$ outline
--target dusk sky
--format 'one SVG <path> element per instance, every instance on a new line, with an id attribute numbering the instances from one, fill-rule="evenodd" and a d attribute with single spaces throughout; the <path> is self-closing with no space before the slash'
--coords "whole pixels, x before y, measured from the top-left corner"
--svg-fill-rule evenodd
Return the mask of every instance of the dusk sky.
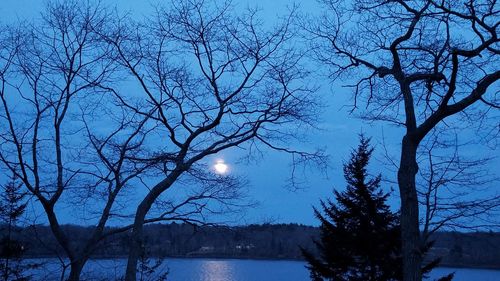
<path id="1" fill-rule="evenodd" d="M 248 164 L 240 159 L 245 154 L 240 150 L 228 150 L 208 159 L 214 164 L 221 158 L 229 167 L 229 172 L 244 176 L 250 181 L 248 187 L 250 198 L 259 202 L 258 206 L 247 210 L 245 218 L 240 224 L 265 222 L 286 223 L 292 222 L 313 225 L 318 225 L 311 208 L 318 205 L 320 199 L 331 198 L 333 188 L 341 190 L 345 187 L 342 172 L 342 163 L 348 159 L 350 150 L 358 144 L 358 134 L 362 132 L 367 136 L 372 138 L 372 143 L 376 148 L 371 167 L 371 174 L 382 173 L 384 177 L 394 178 L 396 174 L 390 174 L 383 166 L 382 145 L 384 140 L 389 153 L 397 157 L 399 153 L 398 147 L 403 131 L 391 125 L 378 122 L 368 123 L 356 118 L 355 114 L 349 114 L 351 93 L 349 89 L 341 87 L 342 82 L 330 83 L 324 70 L 312 75 L 315 80 L 310 83 L 319 86 L 319 93 L 326 104 L 317 125 L 321 130 L 305 132 L 309 137 L 297 148 L 311 151 L 317 148 L 325 148 L 330 158 L 328 171 L 318 171 L 318 167 L 310 166 L 307 170 L 307 175 L 301 189 L 292 191 L 285 186 L 291 171 L 290 167 L 291 159 L 290 155 L 265 149 L 264 154 Z M 38 17 L 44 1 L 32 0 L 3 0 L 0 9 L 4 21 L 13 22 L 17 19 L 30 19 Z M 257 6 L 262 9 L 261 16 L 266 22 L 272 24 L 273 19 L 294 2 L 285 0 L 273 1 L 266 0 L 250 1 L 235 0 L 234 2 L 238 7 Z M 115 5 L 121 10 L 129 11 L 135 16 L 140 17 L 147 16 L 152 10 L 151 5 L 146 1 L 120 0 L 104 0 L 104 4 Z M 318 11 L 317 1 L 300 1 L 301 12 L 314 13 Z M 397 195 L 397 185 L 383 182 L 384 191 L 394 190 L 394 194 Z M 397 197 L 390 200 L 393 207 L 397 210 Z M 477 151 L 468 151 L 473 154 L 486 151 L 479 147 Z M 489 150 L 495 157 L 499 156 L 498 150 Z M 497 159 L 491 167 L 494 171 L 498 166 Z M 67 217 L 65 222 L 76 223 Z"/>

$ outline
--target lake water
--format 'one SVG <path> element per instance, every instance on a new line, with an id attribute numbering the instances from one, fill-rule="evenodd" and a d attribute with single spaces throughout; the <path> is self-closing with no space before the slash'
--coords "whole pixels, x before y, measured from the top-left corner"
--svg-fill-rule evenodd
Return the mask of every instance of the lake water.
<path id="1" fill-rule="evenodd" d="M 209 259 L 205 258 L 193 259 L 174 259 L 165 260 L 161 267 L 165 270 L 169 270 L 168 281 L 282 281 L 305 281 L 309 280 L 309 274 L 302 261 L 247 260 L 227 259 Z M 83 280 L 118 280 L 122 274 L 127 260 L 121 259 L 104 259 L 102 260 L 91 260 L 87 265 L 84 270 Z M 454 281 L 500 281 L 500 270 L 470 269 L 446 268 L 438 268 L 432 272 L 431 277 L 439 277 L 455 271 L 456 273 Z M 36 259 L 44 262 L 44 268 L 32 273 L 36 276 L 35 280 L 58 280 L 61 273 L 61 268 L 57 259 L 46 259 L 42 260 Z M 156 280 L 157 276 L 149 276 L 150 277 L 143 280 Z"/>

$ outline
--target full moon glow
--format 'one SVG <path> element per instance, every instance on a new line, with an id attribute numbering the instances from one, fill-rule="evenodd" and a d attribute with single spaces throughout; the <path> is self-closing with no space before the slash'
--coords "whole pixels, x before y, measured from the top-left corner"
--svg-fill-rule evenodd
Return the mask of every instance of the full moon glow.
<path id="1" fill-rule="evenodd" d="M 226 174 L 228 171 L 228 165 L 223 162 L 225 161 L 221 160 L 217 160 L 216 164 L 214 166 L 215 172 L 218 174 Z"/>

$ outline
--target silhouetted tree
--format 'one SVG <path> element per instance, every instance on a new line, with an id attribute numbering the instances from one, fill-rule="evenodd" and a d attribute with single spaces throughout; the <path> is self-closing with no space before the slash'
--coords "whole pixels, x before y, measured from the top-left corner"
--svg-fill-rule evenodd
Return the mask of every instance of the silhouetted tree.
<path id="1" fill-rule="evenodd" d="M 312 253 L 306 250 L 302 250 L 304 256 L 309 265 L 307 266 L 311 272 L 311 277 L 314 281 L 329 280 L 402 280 L 401 236 L 398 214 L 391 211 L 386 203 L 389 194 L 383 192 L 380 188 L 380 175 L 371 179 L 366 170 L 373 150 L 370 146 L 368 138 L 361 136 L 358 148 L 352 152 L 350 161 L 344 165 L 344 176 L 347 182 L 347 188 L 345 192 L 334 191 L 335 198 L 337 203 L 320 201 L 323 214 L 315 208 L 314 211 L 317 218 L 321 221 L 320 232 L 320 241 L 314 241 L 320 253 L 320 258 L 316 258 Z M 421 269 L 421 273 L 424 277 L 442 262 L 440 257 L 429 260 Z M 422 249 L 422 256 L 426 255 L 433 245 L 435 241 L 428 241 Z M 441 277 L 438 281 L 447 281 L 452 280 L 454 273 Z"/>
<path id="2" fill-rule="evenodd" d="M 388 194 L 380 190 L 380 175 L 370 178 L 366 169 L 373 150 L 370 146 L 369 139 L 362 136 L 358 148 L 351 153 L 351 158 L 348 163 L 344 165 L 344 176 L 347 182 L 347 189 L 343 192 L 334 191 L 336 203 L 329 201 L 321 201 L 322 212 L 314 207 L 315 216 L 321 221 L 320 232 L 320 241 L 315 241 L 321 256 L 316 257 L 307 250 L 301 250 L 308 264 L 307 268 L 311 271 L 311 279 L 316 281 L 325 280 L 402 280 L 401 242 L 398 215 L 390 210 L 386 202 Z"/>
<path id="3" fill-rule="evenodd" d="M 25 211 L 27 205 L 26 200 L 26 194 L 20 191 L 21 186 L 13 179 L 2 187 L 0 198 L 0 216 L 1 222 L 6 229 L 1 229 L 3 234 L 0 243 L 0 257 L 1 259 L 0 266 L 1 279 L 5 281 L 12 280 L 22 281 L 31 279 L 25 274 L 25 270 L 31 265 L 26 264 L 24 265 L 20 262 L 20 258 L 25 249 L 22 245 L 14 236 L 16 224 Z"/>
<path id="4" fill-rule="evenodd" d="M 310 30 L 316 40 L 310 40 L 314 45 L 310 47 L 320 61 L 330 66 L 329 76 L 347 82 L 354 92 L 354 108 L 358 108 L 363 102 L 365 110 L 361 115 L 367 120 L 389 122 L 403 128 L 405 133 L 401 137 L 397 177 L 401 203 L 400 216 L 402 235 L 402 244 L 405 281 L 422 281 L 421 271 L 423 259 L 422 255 L 426 242 L 421 236 L 418 185 L 416 180 L 419 170 L 419 160 L 417 156 L 432 133 L 443 128 L 450 133 L 456 127 L 460 138 L 468 138 L 464 130 L 467 126 L 476 128 L 473 135 L 486 135 L 486 139 L 498 139 L 498 124 L 494 109 L 500 108 L 497 88 L 500 75 L 498 67 L 499 51 L 498 21 L 499 7 L 497 1 L 477 0 L 460 1 L 434 0 L 409 1 L 399 0 L 388 1 L 382 0 L 377 1 L 357 0 L 353 1 L 333 0 L 321 0 L 325 13 L 315 21 L 310 21 Z"/>
<path id="5" fill-rule="evenodd" d="M 209 170 L 206 164 L 207 158 L 228 149 L 246 146 L 257 147 L 261 146 L 293 154 L 293 162 L 313 161 L 322 165 L 325 159 L 320 151 L 308 153 L 293 150 L 290 144 L 297 140 L 296 125 L 309 126 L 316 123 L 316 110 L 315 87 L 306 86 L 305 80 L 310 76 L 303 64 L 304 50 L 296 47 L 293 21 L 295 16 L 294 9 L 272 28 L 265 27 L 259 19 L 256 11 L 251 9 L 237 14 L 229 3 L 221 4 L 217 1 L 171 1 L 170 6 L 158 7 L 156 16 L 149 22 L 136 22 L 132 19 L 121 20 L 116 27 L 103 35 L 117 54 L 116 61 L 126 67 L 138 92 L 134 95 L 115 93 L 123 110 L 148 119 L 148 124 L 155 135 L 149 139 L 150 157 L 135 157 L 137 163 L 148 163 L 157 167 L 157 179 L 155 184 L 148 187 L 136 209 L 131 237 L 125 281 L 137 281 L 137 265 L 144 245 L 143 224 L 151 214 L 150 209 L 178 183 Z"/>
<path id="6" fill-rule="evenodd" d="M 157 127 L 154 114 L 146 115 L 126 109 L 117 99 L 130 96 L 124 93 L 115 97 L 115 88 L 129 92 L 122 84 L 128 79 L 120 74 L 124 67 L 115 59 L 115 49 L 102 36 L 103 30 L 109 30 L 118 16 L 100 1 L 53 0 L 46 3 L 40 17 L 0 27 L 0 136 L 0 168 L 13 173 L 39 207 L 35 211 L 42 212 L 61 251 L 62 279 L 78 280 L 87 261 L 100 247 L 101 243 L 111 236 L 132 229 L 130 212 L 135 209 L 131 189 L 141 189 L 146 181 L 157 176 L 158 169 L 169 168 L 158 159 L 168 159 L 167 153 L 158 156 L 153 146 Z M 168 198 L 159 198 L 143 223 L 166 221 L 186 221 L 197 224 L 204 224 L 208 216 L 217 215 L 246 206 L 242 201 L 242 181 L 235 177 L 222 177 L 191 163 L 192 167 L 179 184 L 189 187 Z M 75 239 L 61 223 L 66 218 L 75 221 L 92 221 L 93 229 L 85 234 L 85 241 L 76 246 Z M 182 123 L 192 124 L 189 116 L 201 114 L 195 107 L 189 111 L 183 107 Z M 213 131 L 215 135 L 225 138 L 226 131 Z M 122 227 L 109 229 L 108 224 L 118 222 Z M 224 143 L 215 142 L 213 149 L 221 150 Z M 202 137 L 190 139 L 197 148 Z M 184 104 L 183 99 L 190 100 L 191 96 L 184 96 L 175 101 Z M 72 212 L 59 212 L 57 208 L 67 208 Z M 228 121 L 219 118 L 215 123 Z M 234 98 L 227 101 L 237 103 Z"/>

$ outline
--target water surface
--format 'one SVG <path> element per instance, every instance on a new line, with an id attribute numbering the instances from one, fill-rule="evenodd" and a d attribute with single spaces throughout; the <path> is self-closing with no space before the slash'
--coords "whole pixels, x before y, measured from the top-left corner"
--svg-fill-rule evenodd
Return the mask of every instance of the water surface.
<path id="1" fill-rule="evenodd" d="M 204 258 L 188 259 L 182 259 L 172 258 L 165 261 L 157 270 L 158 272 L 169 270 L 168 281 L 282 281 L 305 281 L 309 280 L 309 274 L 303 261 L 261 260 L 215 259 Z M 83 280 L 119 280 L 123 273 L 126 263 L 126 259 L 104 259 L 100 260 L 91 260 L 84 269 Z M 431 274 L 432 279 L 443 276 L 452 272 L 456 272 L 454 281 L 500 281 L 500 270 L 473 269 L 459 268 L 443 268 L 436 268 Z M 44 263 L 44 268 L 34 272 L 36 277 L 35 280 L 58 280 L 61 275 L 61 267 L 59 261 L 55 259 L 36 259 Z M 158 275 L 152 275 L 148 276 L 144 275 L 144 280 L 156 280 Z"/>

